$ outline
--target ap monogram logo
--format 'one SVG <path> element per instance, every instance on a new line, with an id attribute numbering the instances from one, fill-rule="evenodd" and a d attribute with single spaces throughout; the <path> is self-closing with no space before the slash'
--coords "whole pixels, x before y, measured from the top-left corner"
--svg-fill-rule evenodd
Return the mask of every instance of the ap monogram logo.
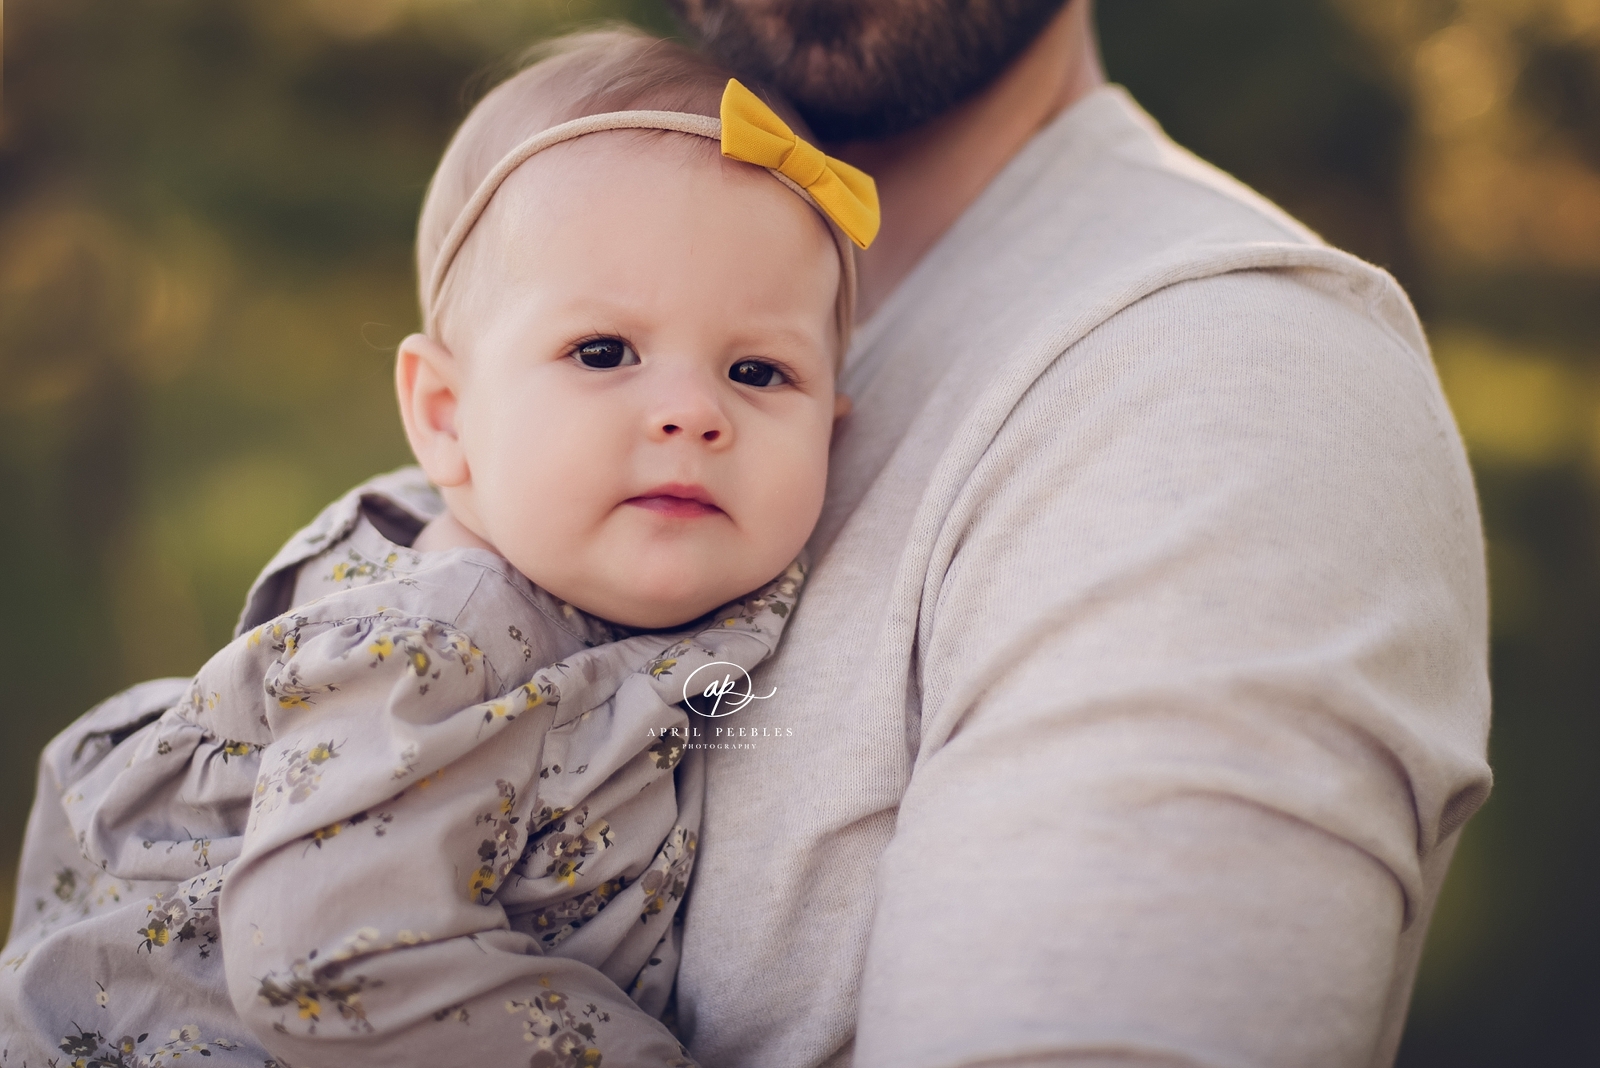
<path id="1" fill-rule="evenodd" d="M 775 687 L 766 694 L 755 694 L 751 677 L 741 666 L 727 662 L 712 662 L 696 669 L 684 680 L 683 701 L 690 709 L 702 717 L 711 718 L 726 717 L 744 708 L 753 701 L 768 699 L 776 693 Z"/>

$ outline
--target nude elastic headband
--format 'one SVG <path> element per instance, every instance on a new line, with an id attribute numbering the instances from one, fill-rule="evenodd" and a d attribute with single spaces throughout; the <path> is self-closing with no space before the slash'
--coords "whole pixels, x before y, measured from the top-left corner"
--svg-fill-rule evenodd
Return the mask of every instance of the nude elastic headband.
<path id="1" fill-rule="evenodd" d="M 483 179 L 446 234 L 425 289 L 424 328 L 433 333 L 435 311 L 450 268 L 471 231 L 500 186 L 523 163 L 540 151 L 579 137 L 605 131 L 634 129 L 676 132 L 719 141 L 724 156 L 767 168 L 776 178 L 819 211 L 828 222 L 841 258 L 841 332 L 848 332 L 853 312 L 856 267 L 848 241 L 864 249 L 868 247 L 878 232 L 880 217 L 874 179 L 845 162 L 829 157 L 796 135 L 766 104 L 735 79 L 730 79 L 721 102 L 721 119 L 685 112 L 643 110 L 612 112 L 584 116 L 541 131 L 510 150 Z"/>

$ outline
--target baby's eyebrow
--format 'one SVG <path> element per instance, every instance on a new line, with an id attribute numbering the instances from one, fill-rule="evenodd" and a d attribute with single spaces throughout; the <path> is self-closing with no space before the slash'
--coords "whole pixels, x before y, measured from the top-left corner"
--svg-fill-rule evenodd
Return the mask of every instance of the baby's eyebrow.
<path id="1" fill-rule="evenodd" d="M 824 340 L 827 330 L 812 330 L 781 320 L 764 321 L 759 318 L 746 316 L 737 323 L 730 326 L 729 334 L 736 343 L 748 338 L 752 344 L 777 339 L 801 345 L 812 345 Z"/>

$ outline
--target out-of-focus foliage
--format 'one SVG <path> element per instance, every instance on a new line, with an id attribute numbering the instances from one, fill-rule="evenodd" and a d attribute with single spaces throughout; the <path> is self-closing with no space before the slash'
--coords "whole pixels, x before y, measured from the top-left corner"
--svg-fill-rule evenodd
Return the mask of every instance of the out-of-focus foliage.
<path id="1" fill-rule="evenodd" d="M 228 634 L 244 586 L 281 539 L 352 482 L 407 459 L 388 387 L 391 348 L 416 323 L 408 243 L 430 166 L 474 94 L 534 38 L 612 15 L 671 28 L 656 0 L 12 0 L 6 16 L 4 112 L 0 122 L 0 483 L 9 518 L 0 525 L 0 645 L 11 659 L 0 694 L 0 881 L 17 850 L 38 747 L 93 701 L 138 678 L 192 671 Z M 1496 794 L 1468 829 L 1434 926 L 1401 1063 L 1411 1068 L 1596 1063 L 1600 877 L 1590 859 L 1600 802 L 1600 498 L 1600 0 L 1099 0 L 1108 66 L 1182 142 L 1254 184 L 1337 242 L 1392 269 L 1407 284 L 1429 325 L 1443 378 L 1475 461 L 1489 535 L 1494 606 Z"/>

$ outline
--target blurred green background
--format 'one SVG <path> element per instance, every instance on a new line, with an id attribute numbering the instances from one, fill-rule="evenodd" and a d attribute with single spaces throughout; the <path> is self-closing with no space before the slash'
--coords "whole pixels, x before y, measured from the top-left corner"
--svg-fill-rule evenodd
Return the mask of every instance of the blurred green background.
<path id="1" fill-rule="evenodd" d="M 94 701 L 139 678 L 191 672 L 226 639 L 246 585 L 280 540 L 356 480 L 407 459 L 388 384 L 392 346 L 416 323 L 409 252 L 414 218 L 432 164 L 469 104 L 532 39 L 608 16 L 671 31 L 657 0 L 14 0 L 4 8 L 5 90 L 0 128 L 0 528 L 0 645 L 13 660 L 0 692 L 0 894 L 8 894 L 41 744 Z M 1400 1063 L 1411 1068 L 1600 1064 L 1600 835 L 1600 373 L 1600 0 L 1100 0 L 1107 66 L 1180 141 L 1253 184 L 1340 244 L 1395 271 L 1416 299 L 1476 468 L 1491 545 L 1496 793 L 1467 831 L 1435 922 Z"/>

